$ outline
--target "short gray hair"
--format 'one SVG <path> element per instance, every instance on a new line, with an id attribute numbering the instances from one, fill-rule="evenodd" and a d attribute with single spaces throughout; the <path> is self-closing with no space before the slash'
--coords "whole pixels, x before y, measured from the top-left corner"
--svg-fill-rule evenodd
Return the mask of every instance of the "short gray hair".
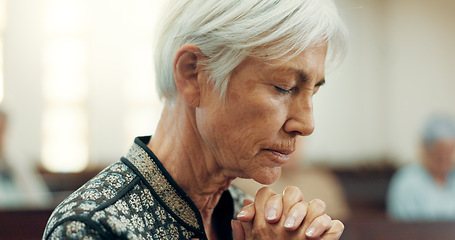
<path id="1" fill-rule="evenodd" d="M 449 116 L 441 114 L 435 114 L 428 118 L 425 123 L 422 134 L 424 144 L 427 146 L 431 146 L 434 142 L 444 140 L 455 140 L 455 125 L 453 119 Z"/>
<path id="2" fill-rule="evenodd" d="M 195 44 L 207 59 L 205 64 L 210 80 L 223 98 L 229 81 L 231 72 L 243 61 L 248 57 L 260 58 L 264 60 L 289 59 L 301 53 L 308 47 L 323 42 L 328 42 L 328 50 L 327 63 L 334 65 L 339 64 L 346 53 L 347 37 L 346 27 L 340 19 L 333 0 L 179 0 L 170 1 L 170 8 L 163 17 L 155 48 L 155 67 L 158 93 L 161 99 L 173 101 L 176 95 L 176 88 L 173 77 L 173 67 L 174 55 L 179 47 L 185 44 Z"/>

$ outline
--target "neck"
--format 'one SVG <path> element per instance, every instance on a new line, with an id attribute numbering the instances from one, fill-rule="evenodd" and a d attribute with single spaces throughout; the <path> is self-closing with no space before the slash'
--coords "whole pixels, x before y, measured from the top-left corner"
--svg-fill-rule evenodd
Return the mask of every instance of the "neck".
<path id="1" fill-rule="evenodd" d="M 181 103 L 177 99 L 175 105 L 166 104 L 164 108 L 156 131 L 148 146 L 158 157 L 166 169 L 176 182 L 189 196 L 201 213 L 205 225 L 210 223 L 212 214 L 215 207 L 217 205 L 222 193 L 229 187 L 233 179 L 226 176 L 216 162 L 214 158 L 204 146 L 198 133 L 194 115 L 194 110 Z M 175 114 L 178 112 L 183 112 L 186 114 Z"/>

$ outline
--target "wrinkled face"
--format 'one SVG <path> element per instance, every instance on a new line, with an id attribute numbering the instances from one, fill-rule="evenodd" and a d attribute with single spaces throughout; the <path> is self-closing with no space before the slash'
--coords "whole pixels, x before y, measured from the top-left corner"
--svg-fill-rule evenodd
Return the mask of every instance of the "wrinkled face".
<path id="1" fill-rule="evenodd" d="M 289 155 L 295 150 L 295 140 L 297 136 L 312 134 L 314 127 L 312 98 L 324 81 L 324 64 L 327 49 L 325 45 L 307 49 L 302 53 L 288 62 L 262 62 L 256 59 L 247 59 L 234 70 L 227 88 L 225 101 L 220 100 L 218 94 L 209 86 L 201 90 L 201 98 L 200 105 L 196 110 L 196 123 L 203 142 L 209 154 L 215 158 L 216 163 L 221 167 L 228 177 L 252 178 L 263 184 L 270 184 L 279 177 L 282 165 L 289 161 Z"/>
<path id="2" fill-rule="evenodd" d="M 443 140 L 434 142 L 432 145 L 425 147 L 426 156 L 425 159 L 425 165 L 428 170 L 434 175 L 441 176 L 439 177 L 444 177 L 448 175 L 450 171 L 454 168 L 455 164 L 455 140 Z"/>

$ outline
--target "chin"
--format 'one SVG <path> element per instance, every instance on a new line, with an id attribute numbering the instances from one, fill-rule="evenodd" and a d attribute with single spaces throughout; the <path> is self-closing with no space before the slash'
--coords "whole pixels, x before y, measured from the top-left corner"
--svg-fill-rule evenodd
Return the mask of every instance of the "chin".
<path id="1" fill-rule="evenodd" d="M 269 185 L 277 181 L 279 178 L 281 174 L 281 167 L 275 167 L 273 168 L 269 168 L 265 170 L 259 171 L 258 170 L 256 174 L 254 174 L 252 178 L 257 182 L 265 185 Z"/>

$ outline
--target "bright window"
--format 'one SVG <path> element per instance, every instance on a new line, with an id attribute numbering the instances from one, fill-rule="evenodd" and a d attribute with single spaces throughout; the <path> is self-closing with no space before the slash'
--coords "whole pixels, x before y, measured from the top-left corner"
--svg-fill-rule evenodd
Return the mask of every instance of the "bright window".
<path id="1" fill-rule="evenodd" d="M 3 100 L 4 96 L 4 65 L 3 58 L 4 54 L 3 49 L 4 44 L 3 43 L 3 36 L 4 30 L 6 23 L 6 0 L 0 0 L 0 104 Z"/>
<path id="2" fill-rule="evenodd" d="M 87 85 L 87 46 L 84 40 L 87 15 L 86 14 L 87 6 L 86 1 L 74 0 L 46 0 L 44 8 L 44 17 L 45 41 L 43 49 L 43 94 L 44 98 L 42 148 L 42 164 L 49 170 L 59 172 L 76 172 L 84 170 L 87 166 L 89 161 L 88 142 Z"/>
<path id="3" fill-rule="evenodd" d="M 43 50 L 43 96 L 44 100 L 42 146 L 42 165 L 51 171 L 64 172 L 76 172 L 97 164 L 106 165 L 105 161 L 114 161 L 110 155 L 120 157 L 131 144 L 135 136 L 146 134 L 153 134 L 162 108 L 155 90 L 152 43 L 155 23 L 157 18 L 160 1 L 140 0 L 123 1 L 101 0 L 45 0 L 44 5 L 43 23 L 45 31 Z M 115 144 L 119 142 L 123 149 Z"/>

